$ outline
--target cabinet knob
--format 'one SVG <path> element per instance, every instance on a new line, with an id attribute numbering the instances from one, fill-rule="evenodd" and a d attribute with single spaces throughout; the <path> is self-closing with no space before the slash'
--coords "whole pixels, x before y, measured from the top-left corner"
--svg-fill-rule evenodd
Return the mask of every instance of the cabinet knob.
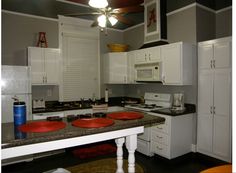
<path id="1" fill-rule="evenodd" d="M 158 129 L 162 129 L 164 128 L 160 127 L 157 126 Z"/>
<path id="2" fill-rule="evenodd" d="M 160 139 L 164 138 L 162 137 L 157 135 L 156 137 Z"/>
<path id="3" fill-rule="evenodd" d="M 212 61 L 211 59 L 210 66 L 212 69 Z"/>
<path id="4" fill-rule="evenodd" d="M 213 66 L 215 69 L 215 60 L 213 60 Z"/>
<path id="5" fill-rule="evenodd" d="M 215 105 L 213 108 L 213 114 L 215 114 Z"/>
<path id="6" fill-rule="evenodd" d="M 213 111 L 212 106 L 210 106 L 210 112 L 212 115 Z"/>
<path id="7" fill-rule="evenodd" d="M 158 146 L 156 146 L 157 149 L 162 150 L 162 148 Z"/>

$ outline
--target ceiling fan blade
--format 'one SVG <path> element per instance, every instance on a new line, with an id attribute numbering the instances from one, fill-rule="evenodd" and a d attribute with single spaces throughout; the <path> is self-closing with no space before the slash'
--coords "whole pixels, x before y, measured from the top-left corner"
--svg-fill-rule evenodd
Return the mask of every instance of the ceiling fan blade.
<path id="1" fill-rule="evenodd" d="M 140 5 L 140 4 L 144 3 L 144 0 L 108 0 L 109 6 L 113 8 L 118 8 L 132 6 Z"/>
<path id="2" fill-rule="evenodd" d="M 89 13 L 78 13 L 64 14 L 67 16 L 77 16 L 90 15 L 99 15 L 103 13 L 97 12 L 89 12 L 91 13 L 87 12 Z"/>
<path id="3" fill-rule="evenodd" d="M 142 6 L 132 6 L 128 7 L 118 8 L 112 10 L 111 13 L 116 13 L 114 14 L 119 13 L 130 13 L 143 12 L 144 11 L 144 7 Z"/>
<path id="4" fill-rule="evenodd" d="M 125 24 L 130 25 L 134 24 L 134 22 L 129 19 L 126 18 L 121 15 L 117 14 L 115 14 L 115 18 L 119 19 L 117 20 Z"/>
<path id="5" fill-rule="evenodd" d="M 98 26 L 98 23 L 96 19 L 91 25 L 91 27 L 95 27 Z"/>
<path id="6" fill-rule="evenodd" d="M 66 0 L 68 1 L 76 3 L 85 4 L 83 5 L 88 5 L 88 1 L 90 0 Z"/>

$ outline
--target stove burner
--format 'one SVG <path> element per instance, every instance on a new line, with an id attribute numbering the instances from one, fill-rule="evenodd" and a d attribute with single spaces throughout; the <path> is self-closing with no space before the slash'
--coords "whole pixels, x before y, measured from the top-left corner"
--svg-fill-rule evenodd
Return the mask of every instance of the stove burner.
<path id="1" fill-rule="evenodd" d="M 163 106 L 159 106 L 155 104 L 133 104 L 129 106 L 136 108 L 135 107 L 137 108 L 144 109 L 149 109 L 153 110 L 154 109 L 158 109 L 163 108 Z"/>

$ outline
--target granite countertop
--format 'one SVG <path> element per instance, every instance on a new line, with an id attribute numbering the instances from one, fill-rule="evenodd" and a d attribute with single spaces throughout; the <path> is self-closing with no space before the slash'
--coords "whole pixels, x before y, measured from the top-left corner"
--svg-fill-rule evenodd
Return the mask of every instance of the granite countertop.
<path id="1" fill-rule="evenodd" d="M 165 119 L 157 116 L 150 115 L 146 113 L 144 113 L 144 117 L 142 119 L 130 120 L 114 120 L 115 123 L 111 126 L 99 128 L 83 128 L 75 127 L 71 125 L 71 122 L 67 122 L 67 119 L 65 118 L 64 117 L 62 121 L 66 123 L 66 128 L 56 131 L 52 132 L 40 133 L 24 133 L 20 132 L 15 128 L 13 123 L 2 123 L 2 149 L 7 148 L 25 145 L 38 143 L 43 142 L 47 142 L 51 141 L 64 139 L 76 137 L 88 135 L 95 134 L 117 130 L 141 126 L 149 125 L 157 123 L 162 123 L 166 120 Z M 28 122 L 32 122 L 34 121 L 30 121 Z"/>
<path id="2" fill-rule="evenodd" d="M 86 101 L 81 102 L 81 101 L 64 102 L 52 101 L 46 101 L 45 103 L 46 107 L 44 108 L 36 108 L 32 109 L 32 114 L 41 113 L 58 112 L 70 110 L 89 109 L 91 109 L 93 104 L 105 104 L 105 99 L 103 98 L 99 100 L 96 100 L 94 103 L 91 99 Z M 109 98 L 108 106 L 124 106 L 125 102 L 130 100 L 139 102 L 139 99 L 135 98 L 125 97 L 113 97 Z"/>
<path id="3" fill-rule="evenodd" d="M 154 110 L 150 112 L 157 113 L 171 116 L 178 116 L 188 114 L 195 113 L 196 111 L 196 109 L 195 105 L 191 104 L 185 104 L 185 109 L 183 110 L 174 110 L 171 108 L 167 108 L 155 110 Z"/>

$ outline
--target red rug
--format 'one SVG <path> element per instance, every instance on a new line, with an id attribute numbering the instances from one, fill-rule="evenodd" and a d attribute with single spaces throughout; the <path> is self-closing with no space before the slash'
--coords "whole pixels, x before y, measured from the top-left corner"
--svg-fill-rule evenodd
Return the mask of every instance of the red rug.
<path id="1" fill-rule="evenodd" d="M 117 149 L 116 148 L 116 147 L 110 144 L 101 144 L 93 146 L 90 147 L 74 149 L 72 152 L 73 153 L 75 157 L 79 157 L 80 159 L 91 158 L 98 156 L 103 155 L 114 153 L 115 153 Z"/>

